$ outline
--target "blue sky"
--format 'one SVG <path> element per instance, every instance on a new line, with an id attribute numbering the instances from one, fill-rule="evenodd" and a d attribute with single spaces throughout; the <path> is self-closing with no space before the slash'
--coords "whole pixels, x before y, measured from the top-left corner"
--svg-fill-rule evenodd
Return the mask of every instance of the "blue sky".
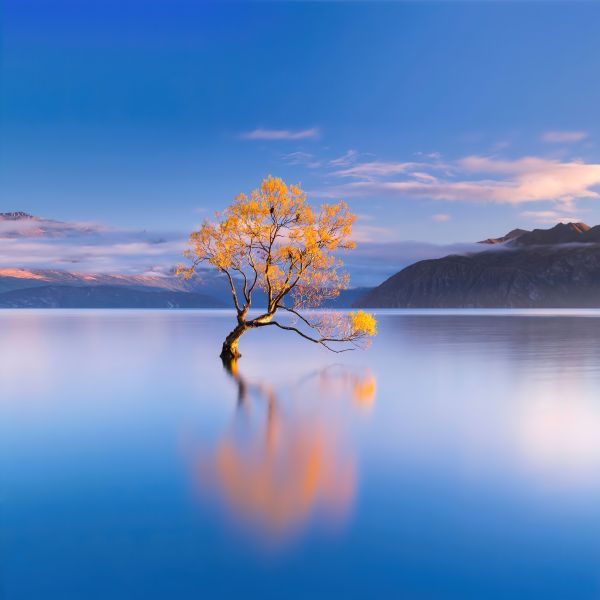
<path id="1" fill-rule="evenodd" d="M 599 124 L 600 2 L 564 2 L 202 2 L 187 0 L 5 0 L 3 4 L 1 82 L 2 210 L 22 210 L 57 220 L 97 223 L 122 230 L 187 232 L 241 191 L 249 191 L 268 173 L 302 183 L 315 202 L 344 198 L 360 216 L 357 234 L 362 243 L 430 242 L 436 244 L 473 241 L 520 226 L 531 228 L 573 219 L 600 224 L 600 175 Z"/>

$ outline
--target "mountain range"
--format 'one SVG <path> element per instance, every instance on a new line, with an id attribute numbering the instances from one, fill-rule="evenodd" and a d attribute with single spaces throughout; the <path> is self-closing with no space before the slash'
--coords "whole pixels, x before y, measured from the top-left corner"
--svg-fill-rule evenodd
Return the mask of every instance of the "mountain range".
<path id="1" fill-rule="evenodd" d="M 531 308 L 544 307 L 600 307 L 600 226 L 590 227 L 583 223 L 560 223 L 549 229 L 536 229 L 532 231 L 516 229 L 499 238 L 489 238 L 481 242 L 483 251 L 461 254 L 456 254 L 437 259 L 420 261 L 405 268 L 382 283 L 357 301 L 356 306 L 378 308 L 470 308 L 515 307 Z"/>
<path id="2" fill-rule="evenodd" d="M 513 307 L 600 307 L 600 226 L 590 227 L 584 223 L 560 223 L 550 229 L 514 229 L 503 236 L 487 238 L 478 243 L 480 249 L 417 262 L 403 269 L 375 288 L 353 288 L 343 291 L 339 298 L 328 303 L 326 307 L 343 308 L 352 306 L 378 308 Z M 0 308 L 219 308 L 232 306 L 228 280 L 218 273 L 208 270 L 186 281 L 169 272 L 146 275 L 114 275 L 53 269 L 0 268 Z M 0 213 L 0 238 L 7 240 L 36 237 L 62 239 L 80 236 L 93 236 L 102 231 L 97 226 L 83 223 L 69 223 L 36 217 L 24 212 Z M 264 293 L 257 292 L 254 305 L 258 308 L 265 306 Z"/>
<path id="3" fill-rule="evenodd" d="M 497 238 L 489 238 L 478 243 L 495 245 L 502 244 L 508 247 L 541 246 L 574 243 L 582 243 L 587 244 L 600 243 L 600 225 L 594 227 L 590 227 L 584 223 L 560 223 L 549 229 L 535 229 L 532 231 L 521 229 L 514 229 L 504 236 Z"/>
<path id="4" fill-rule="evenodd" d="M 206 272 L 188 281 L 173 275 L 118 275 L 73 273 L 61 270 L 33 269 L 0 269 L 0 308 L 227 308 L 232 306 L 229 284 L 224 277 L 212 272 Z M 371 288 L 353 288 L 342 292 L 339 298 L 328 303 L 328 307 L 349 307 L 360 297 L 369 292 Z M 266 305 L 264 293 L 257 291 L 254 300 L 254 306 L 260 308 Z"/>
<path id="5" fill-rule="evenodd" d="M 0 269 L 0 308 L 191 308 L 224 307 L 229 306 L 220 296 L 224 290 L 218 283 L 198 281 L 186 282 L 172 276 L 81 274 L 57 270 Z"/>

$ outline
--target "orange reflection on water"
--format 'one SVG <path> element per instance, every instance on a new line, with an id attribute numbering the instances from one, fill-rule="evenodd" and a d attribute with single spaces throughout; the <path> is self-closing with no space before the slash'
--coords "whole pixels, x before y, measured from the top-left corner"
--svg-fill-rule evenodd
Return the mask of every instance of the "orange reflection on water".
<path id="1" fill-rule="evenodd" d="M 377 381 L 375 375 L 369 370 L 354 370 L 345 368 L 338 365 L 321 370 L 319 374 L 319 383 L 320 391 L 323 396 L 327 396 L 343 398 L 349 395 L 353 398 L 355 404 L 364 408 L 369 408 L 374 404 L 377 391 Z"/>
<path id="2" fill-rule="evenodd" d="M 335 388 L 338 396 L 345 390 L 345 397 L 364 405 L 374 403 L 376 384 L 373 373 L 358 375 L 342 369 L 312 377 L 293 389 L 302 393 L 294 403 L 300 411 L 279 397 L 272 387 L 248 382 L 234 367 L 229 372 L 238 385 L 238 406 L 234 426 L 223 434 L 215 450 L 199 458 L 198 471 L 202 491 L 216 491 L 238 521 L 242 521 L 270 540 L 282 540 L 299 531 L 315 516 L 326 516 L 326 523 L 342 524 L 348 517 L 357 488 L 357 472 L 355 459 L 340 425 L 340 412 L 322 402 L 328 398 L 323 393 Z M 317 383 L 316 393 L 309 385 Z"/>
<path id="3" fill-rule="evenodd" d="M 293 428 L 278 424 L 279 432 L 274 436 L 270 430 L 264 439 L 254 439 L 248 444 L 239 443 L 234 438 L 226 438 L 220 443 L 216 455 L 216 482 L 233 509 L 240 515 L 269 532 L 280 534 L 295 528 L 306 519 L 317 503 L 322 502 L 322 507 L 345 512 L 351 503 L 356 485 L 355 465 L 352 459 L 339 455 L 326 430 L 313 424 Z"/>

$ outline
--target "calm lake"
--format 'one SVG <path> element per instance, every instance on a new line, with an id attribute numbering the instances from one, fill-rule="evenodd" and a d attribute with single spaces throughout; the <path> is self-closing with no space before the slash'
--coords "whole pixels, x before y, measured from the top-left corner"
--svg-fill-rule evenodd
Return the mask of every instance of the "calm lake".
<path id="1" fill-rule="evenodd" d="M 236 375 L 225 372 L 217 355 L 234 316 L 225 311 L 36 311 L 0 311 L 0 597 L 9 599 L 234 598 L 501 598 L 534 597 L 588 598 L 600 596 L 600 311 L 378 311 L 380 334 L 369 350 L 335 355 L 278 329 L 250 332 L 239 345 L 243 355 Z"/>

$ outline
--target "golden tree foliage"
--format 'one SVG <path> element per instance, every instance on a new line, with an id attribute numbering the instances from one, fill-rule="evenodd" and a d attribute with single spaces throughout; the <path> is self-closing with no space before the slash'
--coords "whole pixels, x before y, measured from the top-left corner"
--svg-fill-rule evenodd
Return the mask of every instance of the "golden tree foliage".
<path id="1" fill-rule="evenodd" d="M 326 317 L 310 311 L 303 314 L 304 310 L 318 307 L 326 300 L 336 298 L 348 285 L 348 275 L 341 270 L 343 263 L 337 256 L 338 251 L 354 249 L 355 244 L 350 238 L 355 217 L 344 202 L 323 205 L 318 213 L 307 201 L 305 192 L 297 185 L 286 185 L 282 179 L 268 176 L 250 196 L 242 194 L 221 214 L 217 214 L 217 223 L 205 221 L 201 227 L 190 235 L 190 249 L 185 253 L 191 264 L 179 267 L 179 274 L 189 278 L 203 262 L 215 267 L 227 277 L 237 315 L 238 324 L 225 341 L 222 355 L 238 356 L 237 345 L 240 336 L 249 329 L 270 325 L 293 331 L 312 341 L 333 349 L 330 343 L 347 342 L 356 345 L 376 334 L 376 323 L 374 317 L 362 311 L 348 315 L 338 313 Z M 256 288 L 264 290 L 267 301 L 266 311 L 254 318 L 248 318 Z M 291 313 L 301 326 L 285 325 L 274 320 L 274 316 L 280 309 Z M 306 326 L 311 330 L 311 336 L 304 330 Z"/>

